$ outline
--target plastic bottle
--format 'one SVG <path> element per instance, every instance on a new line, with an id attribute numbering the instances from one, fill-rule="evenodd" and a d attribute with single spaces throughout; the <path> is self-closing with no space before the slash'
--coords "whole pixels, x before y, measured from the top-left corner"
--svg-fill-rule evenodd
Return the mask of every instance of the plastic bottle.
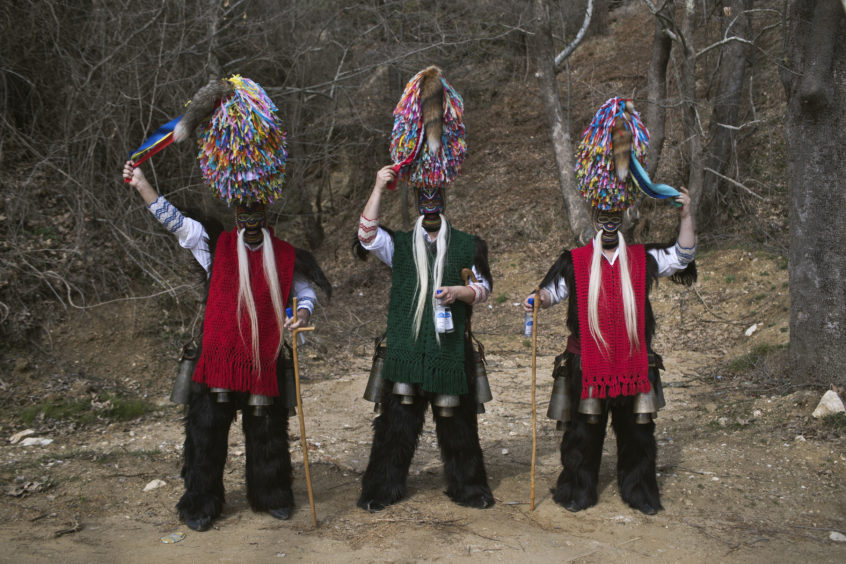
<path id="1" fill-rule="evenodd" d="M 434 320 L 436 332 L 446 334 L 454 331 L 454 326 L 451 311 L 448 305 L 442 305 L 439 299 L 434 308 Z M 438 289 L 436 293 L 436 297 L 442 293 L 442 290 Z"/>
<path id="2" fill-rule="evenodd" d="M 533 312 L 526 312 L 524 317 L 523 334 L 524 337 L 531 337 L 533 333 Z M 529 305 L 534 306 L 534 298 L 532 297 L 528 299 Z"/>

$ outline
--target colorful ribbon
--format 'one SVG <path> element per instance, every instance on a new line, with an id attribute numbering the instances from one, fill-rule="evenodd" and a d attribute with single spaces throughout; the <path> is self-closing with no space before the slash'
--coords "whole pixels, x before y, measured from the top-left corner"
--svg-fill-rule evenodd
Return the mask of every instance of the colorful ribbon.
<path id="1" fill-rule="evenodd" d="M 630 171 L 633 181 L 643 193 L 652 198 L 659 199 L 675 198 L 681 195 L 678 191 L 669 185 L 657 183 L 653 183 L 637 158 L 633 149 L 631 155 Z M 678 206 L 680 204 L 673 202 Z"/>
<path id="2" fill-rule="evenodd" d="M 173 131 L 182 116 L 179 116 L 160 127 L 143 142 L 141 146 L 129 155 L 129 160 L 133 161 L 133 167 L 136 168 L 145 161 L 166 147 L 173 142 Z"/>

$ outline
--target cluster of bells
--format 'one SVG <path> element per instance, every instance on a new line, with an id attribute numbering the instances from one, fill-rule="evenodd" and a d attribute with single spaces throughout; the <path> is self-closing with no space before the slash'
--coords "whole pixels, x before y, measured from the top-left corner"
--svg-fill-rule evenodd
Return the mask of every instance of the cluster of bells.
<path id="1" fill-rule="evenodd" d="M 179 368 L 170 399 L 173 403 L 182 404 L 188 404 L 193 373 L 199 357 L 198 347 L 192 342 L 184 346 L 179 356 Z M 293 367 L 288 363 L 285 367 L 284 381 L 286 387 L 284 397 L 289 417 L 296 414 L 296 401 L 295 380 Z M 274 404 L 274 397 L 258 394 L 250 394 L 247 405 L 254 416 L 264 416 L 268 414 L 270 406 Z M 226 388 L 210 388 L 210 392 L 215 394 L 216 403 L 227 403 L 232 401 L 232 391 Z"/>
<path id="2" fill-rule="evenodd" d="M 374 403 L 374 412 L 379 413 L 382 409 L 382 396 L 386 383 L 391 384 L 382 377 L 386 348 L 382 339 L 378 339 L 369 377 L 363 398 Z M 484 404 L 492 400 L 492 396 L 487 376 L 483 349 L 479 348 L 474 349 L 476 413 L 485 413 Z M 440 417 L 450 417 L 454 415 L 456 408 L 460 406 L 460 399 L 458 395 L 444 394 L 436 394 L 432 400 L 433 409 Z M 421 395 L 419 385 L 400 382 L 393 382 L 392 393 L 400 397 L 400 403 L 404 405 L 411 405 L 415 403 L 415 397 Z"/>
<path id="3" fill-rule="evenodd" d="M 561 431 L 572 419 L 574 401 L 569 391 L 570 385 L 568 376 L 562 374 L 563 370 L 559 368 L 559 361 L 557 358 L 553 387 L 547 411 L 547 418 L 557 421 L 556 428 Z M 636 424 L 648 424 L 656 417 L 659 406 L 654 387 L 649 392 L 635 394 L 633 409 Z M 588 388 L 587 398 L 578 399 L 577 413 L 584 415 L 588 424 L 596 424 L 600 422 L 604 407 L 605 400 L 593 397 L 593 386 Z"/>
<path id="4" fill-rule="evenodd" d="M 556 374 L 547 413 L 548 418 L 556 421 L 559 430 L 572 419 L 574 401 L 569 392 L 569 383 L 556 362 Z M 172 403 L 187 404 L 194 370 L 199 354 L 195 344 L 191 343 L 184 346 L 179 359 L 179 370 L 171 396 Z M 386 348 L 383 339 L 378 339 L 370 373 L 363 399 L 373 402 L 375 412 L 382 412 L 381 400 L 386 381 L 382 377 Z M 485 413 L 484 404 L 493 400 L 486 371 L 484 353 L 482 348 L 474 349 L 475 382 L 477 413 Z M 636 424 L 647 424 L 653 420 L 658 410 L 658 403 L 654 388 L 646 393 L 640 393 L 635 396 L 633 407 Z M 600 422 L 605 400 L 592 397 L 592 389 L 588 388 L 588 397 L 578 400 L 577 413 L 585 415 L 588 423 L 596 424 Z M 453 417 L 455 408 L 459 407 L 460 400 L 458 395 L 436 394 L 432 401 L 433 407 L 441 417 Z M 392 393 L 400 397 L 402 405 L 412 405 L 419 394 L 419 385 L 394 381 Z M 288 364 L 285 369 L 285 399 L 290 416 L 296 414 L 296 400 L 293 367 Z M 253 414 L 259 416 L 266 415 L 274 400 L 267 395 L 251 394 L 247 402 Z M 231 391 L 225 388 L 211 388 L 219 404 L 231 401 Z"/>

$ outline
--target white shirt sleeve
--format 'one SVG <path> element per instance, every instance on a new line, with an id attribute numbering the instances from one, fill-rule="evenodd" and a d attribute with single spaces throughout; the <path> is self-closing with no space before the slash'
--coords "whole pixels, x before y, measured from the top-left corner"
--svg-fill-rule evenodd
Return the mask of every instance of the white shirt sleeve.
<path id="1" fill-rule="evenodd" d="M 695 253 L 695 246 L 689 249 L 680 247 L 678 243 L 673 246 L 661 249 L 651 249 L 647 252 L 655 259 L 658 266 L 658 271 L 657 273 L 659 277 L 668 277 L 685 268 L 694 259 Z"/>
<path id="2" fill-rule="evenodd" d="M 155 201 L 147 206 L 149 210 L 164 227 L 177 236 L 180 246 L 190 250 L 199 264 L 208 272 L 211 262 L 211 256 L 209 250 L 206 231 L 201 223 L 185 216 L 167 200 L 160 195 Z"/>
<path id="3" fill-rule="evenodd" d="M 569 294 L 564 278 L 559 275 L 548 285 L 541 288 L 545 290 L 550 294 L 551 300 L 550 305 L 554 305 L 559 303 L 567 298 Z"/>
<path id="4" fill-rule="evenodd" d="M 305 277 L 295 272 L 293 276 L 291 292 L 298 299 L 297 309 L 304 309 L 308 310 L 310 314 L 313 314 L 317 298 L 315 291 Z"/>
<path id="5" fill-rule="evenodd" d="M 394 242 L 392 237 L 383 228 L 378 227 L 375 237 L 368 243 L 362 242 L 362 247 L 376 256 L 380 260 L 385 263 L 388 267 L 392 267 L 392 260 L 394 249 Z"/>

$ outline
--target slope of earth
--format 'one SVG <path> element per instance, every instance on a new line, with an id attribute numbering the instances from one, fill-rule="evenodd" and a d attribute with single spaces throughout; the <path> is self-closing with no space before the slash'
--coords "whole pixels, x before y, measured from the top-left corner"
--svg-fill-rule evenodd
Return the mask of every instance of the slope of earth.
<path id="1" fill-rule="evenodd" d="M 249 511 L 244 492 L 244 441 L 237 422 L 232 428 L 226 472 L 227 504 L 213 531 L 197 534 L 179 523 L 173 507 L 181 494 L 182 409 L 168 402 L 179 342 L 191 334 L 196 308 L 190 297 L 122 300 L 71 315 L 38 350 L 18 353 L 0 379 L 0 486 L 1 562 L 122 562 L 231 561 L 398 562 L 438 560 L 532 561 L 783 562 L 841 562 L 846 560 L 846 500 L 842 491 L 846 470 L 842 420 L 819 421 L 810 416 L 822 392 L 790 388 L 785 363 L 789 312 L 786 260 L 778 251 L 724 247 L 699 252 L 699 283 L 688 289 L 662 280 L 651 296 L 659 324 L 655 347 L 664 357 L 666 406 L 657 420 L 659 482 L 665 510 L 650 518 L 621 503 L 615 479 L 616 443 L 609 432 L 600 473 L 600 502 L 575 515 L 554 504 L 549 493 L 560 470 L 560 432 L 544 417 L 551 387 L 551 367 L 565 340 L 565 306 L 542 312 L 538 327 L 535 509 L 530 508 L 532 444 L 530 342 L 520 336 L 522 315 L 517 305 L 537 283 L 562 247 L 570 246 L 548 135 L 533 81 L 516 81 L 497 88 L 476 88 L 466 101 L 471 150 L 463 176 L 449 192 L 449 218 L 462 228 L 488 240 L 495 287 L 489 302 L 474 315 L 474 331 L 487 348 L 489 377 L 494 398 L 478 421 L 488 474 L 497 504 L 484 512 L 455 506 L 446 497 L 433 425 L 429 415 L 411 468 L 408 499 L 374 515 L 354 507 L 371 440 L 372 405 L 361 399 L 369 370 L 374 338 L 383 331 L 389 285 L 387 269 L 374 261 L 354 262 L 348 248 L 366 193 L 335 202 L 338 215 L 326 226 L 327 242 L 316 254 L 334 285 L 334 299 L 322 304 L 302 352 L 304 410 L 318 527 L 312 528 L 297 418 L 289 420 L 297 509 L 286 523 Z M 632 85 L 616 82 L 600 38 L 586 45 L 574 84 L 578 95 L 596 83 L 609 93 Z M 673 240 L 677 212 L 661 206 L 650 211 L 650 240 Z M 574 96 L 574 122 L 584 122 L 606 94 Z M 126 398 L 146 400 L 149 409 L 125 421 L 114 414 Z M 399 225 L 399 197 L 389 197 L 382 215 L 386 224 Z M 619 38 L 647 23 L 637 15 L 616 24 Z M 763 120 L 776 128 L 778 116 L 768 114 Z M 50 406 L 67 406 L 61 415 Z"/>

